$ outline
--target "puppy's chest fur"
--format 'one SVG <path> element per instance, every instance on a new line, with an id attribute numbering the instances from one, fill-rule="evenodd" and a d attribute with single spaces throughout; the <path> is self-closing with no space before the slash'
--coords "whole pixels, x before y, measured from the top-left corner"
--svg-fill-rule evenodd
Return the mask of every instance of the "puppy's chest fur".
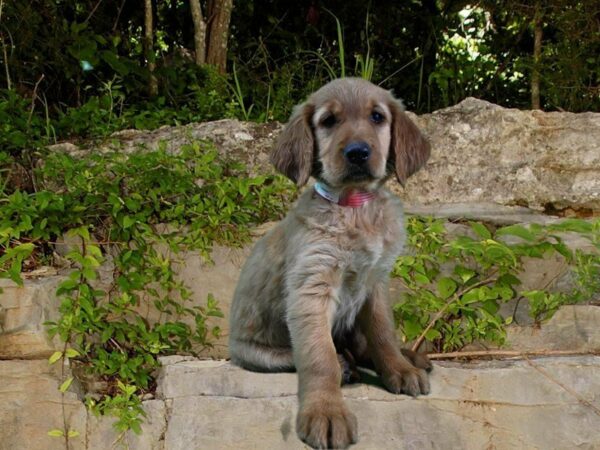
<path id="1" fill-rule="evenodd" d="M 341 334 L 353 327 L 358 313 L 376 285 L 387 286 L 389 274 L 397 257 L 402 251 L 404 236 L 402 211 L 398 203 L 394 202 L 383 207 L 374 204 L 369 214 L 363 214 L 359 211 L 350 210 L 331 218 L 330 238 L 336 241 L 338 252 L 338 267 L 340 284 L 337 288 L 337 301 L 334 307 L 332 330 L 334 335 Z"/>

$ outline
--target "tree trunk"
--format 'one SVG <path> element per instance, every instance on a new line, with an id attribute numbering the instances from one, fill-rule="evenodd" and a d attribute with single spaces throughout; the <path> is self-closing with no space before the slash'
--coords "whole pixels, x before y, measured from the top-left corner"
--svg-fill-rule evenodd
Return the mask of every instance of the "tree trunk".
<path id="1" fill-rule="evenodd" d="M 154 74 L 155 68 L 155 58 L 153 44 L 153 17 L 152 0 L 144 0 L 144 47 L 148 70 L 150 72 L 148 88 L 148 92 L 151 97 L 156 96 L 158 92 L 158 87 L 156 78 Z"/>
<path id="2" fill-rule="evenodd" d="M 210 0 L 208 7 L 208 46 L 206 62 L 217 67 L 219 73 L 225 73 L 226 69 L 227 46 L 228 42 L 229 26 L 233 4 L 233 0 Z"/>
<path id="3" fill-rule="evenodd" d="M 534 29 L 533 67 L 531 81 L 531 104 L 532 109 L 541 109 L 540 102 L 540 65 L 542 42 L 542 32 L 543 14 L 540 1 L 538 0 L 535 5 L 534 21 L 533 25 Z"/>
<path id="4" fill-rule="evenodd" d="M 195 61 L 198 66 L 205 64 L 206 48 L 206 23 L 202 14 L 200 0 L 190 0 L 190 7 L 192 19 L 194 26 Z"/>

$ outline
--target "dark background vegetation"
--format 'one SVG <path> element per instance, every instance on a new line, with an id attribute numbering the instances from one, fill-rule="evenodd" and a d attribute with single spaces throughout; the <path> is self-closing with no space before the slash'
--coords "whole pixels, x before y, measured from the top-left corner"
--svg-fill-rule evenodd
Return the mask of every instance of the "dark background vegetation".
<path id="1" fill-rule="evenodd" d="M 470 95 L 508 107 L 532 108 L 532 85 L 539 87 L 541 110 L 598 111 L 600 106 L 600 2 L 596 0 L 508 0 L 471 2 L 456 0 L 365 1 L 361 0 L 305 0 L 294 2 L 267 0 L 233 1 L 224 69 L 195 61 L 194 28 L 188 0 L 152 0 L 153 44 L 145 48 L 144 1 L 127 0 L 0 0 L 0 153 L 0 160 L 23 149 L 68 138 L 101 136 L 125 127 L 154 128 L 161 125 L 233 117 L 254 120 L 286 120 L 293 105 L 331 78 L 340 74 L 366 76 L 403 98 L 408 108 L 421 114 L 455 104 Z M 210 29 L 212 8 L 228 0 L 199 1 Z M 541 34 L 540 56 L 534 57 L 534 39 L 536 27 Z M 360 63 L 373 62 L 373 72 L 365 75 Z"/>

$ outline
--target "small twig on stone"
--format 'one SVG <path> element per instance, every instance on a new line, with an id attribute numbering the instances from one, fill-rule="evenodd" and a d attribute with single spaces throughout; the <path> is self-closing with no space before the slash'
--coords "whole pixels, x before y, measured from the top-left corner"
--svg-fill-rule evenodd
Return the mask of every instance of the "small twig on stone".
<path id="1" fill-rule="evenodd" d="M 492 358 L 498 359 L 511 358 L 525 359 L 529 357 L 573 356 L 588 355 L 600 355 L 600 351 L 583 351 L 561 350 L 543 350 L 522 351 L 500 350 L 462 351 L 443 353 L 433 353 L 427 354 L 428 358 L 433 360 L 456 359 L 469 359 Z"/>
<path id="2" fill-rule="evenodd" d="M 476 351 L 439 353 L 427 354 L 428 358 L 433 360 L 452 359 L 475 359 L 488 357 L 499 358 L 519 358 L 524 360 L 533 368 L 545 377 L 560 387 L 578 400 L 582 404 L 592 409 L 596 414 L 600 416 L 600 409 L 584 398 L 572 389 L 562 383 L 532 361 L 529 357 L 571 356 L 584 355 L 600 355 L 600 351 L 581 351 L 559 350 L 510 351 L 505 350 L 489 350 L 485 351 Z"/>

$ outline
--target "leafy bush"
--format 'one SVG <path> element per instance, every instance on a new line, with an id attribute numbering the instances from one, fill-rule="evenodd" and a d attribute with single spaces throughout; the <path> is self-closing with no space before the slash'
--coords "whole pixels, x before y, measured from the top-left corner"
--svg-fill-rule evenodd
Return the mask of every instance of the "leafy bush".
<path id="1" fill-rule="evenodd" d="M 53 355 L 51 362 L 72 358 L 76 366 L 107 382 L 107 390 L 88 402 L 98 411 L 115 413 L 118 417 L 117 428 L 139 430 L 139 396 L 152 390 L 159 355 L 177 352 L 193 352 L 211 344 L 211 338 L 219 335 L 220 329 L 210 324 L 210 317 L 222 317 L 216 299 L 209 295 L 205 307 L 189 307 L 190 289 L 178 277 L 175 269 L 183 252 L 197 251 L 208 260 L 213 243 L 239 245 L 249 239 L 249 226 L 281 217 L 284 203 L 280 196 L 290 194 L 290 184 L 278 176 L 249 177 L 243 166 L 219 159 L 217 151 L 207 143 L 194 142 L 183 146 L 179 154 L 170 154 L 163 148 L 153 151 L 93 153 L 78 159 L 64 153 L 51 153 L 38 171 L 39 189 L 35 194 L 18 191 L 3 197 L 0 203 L 0 277 L 9 277 L 22 284 L 20 275 L 24 261 L 52 258 L 53 243 L 66 232 L 78 241 L 66 256 L 73 269 L 57 290 L 61 299 L 60 319 L 48 324 L 50 335 L 58 335 L 65 343 L 64 350 Z M 108 258 L 114 263 L 113 283 L 107 293 L 98 288 L 98 269 Z M 153 308 L 161 315 L 157 322 L 149 321 L 139 312 Z M 65 391 L 70 383 L 68 378 L 63 385 Z M 73 430 L 63 430 L 61 437 Z"/>
<path id="2" fill-rule="evenodd" d="M 29 148 L 34 148 L 38 146 L 40 142 L 46 141 L 53 135 L 53 130 L 40 115 L 31 110 L 32 106 L 31 102 L 19 95 L 13 90 L 0 90 L 0 155 L 3 152 L 14 155 L 19 154 L 21 150 Z"/>
<path id="3" fill-rule="evenodd" d="M 406 289 L 403 300 L 394 306 L 395 317 L 402 330 L 405 340 L 410 341 L 420 338 L 432 342 L 435 348 L 441 351 L 457 350 L 474 341 L 490 341 L 500 345 L 505 339 L 505 326 L 513 321 L 513 316 L 501 314 L 500 304 L 525 299 L 529 300 L 529 312 L 536 322 L 547 319 L 563 304 L 583 302 L 600 290 L 600 221 L 568 220 L 544 227 L 533 223 L 529 227 L 513 225 L 491 231 L 481 223 L 470 222 L 473 237 L 465 235 L 449 238 L 441 219 L 411 217 L 408 221 L 409 242 L 413 255 L 399 257 L 392 275 L 398 278 Z M 543 258 L 552 255 L 558 255 L 571 265 L 575 286 L 571 292 L 552 292 L 549 285 L 531 292 L 520 289 L 519 273 L 526 258 Z M 576 232 L 588 238 L 597 251 L 588 253 L 578 250 L 574 252 L 567 247 L 560 236 L 561 232 Z"/>

